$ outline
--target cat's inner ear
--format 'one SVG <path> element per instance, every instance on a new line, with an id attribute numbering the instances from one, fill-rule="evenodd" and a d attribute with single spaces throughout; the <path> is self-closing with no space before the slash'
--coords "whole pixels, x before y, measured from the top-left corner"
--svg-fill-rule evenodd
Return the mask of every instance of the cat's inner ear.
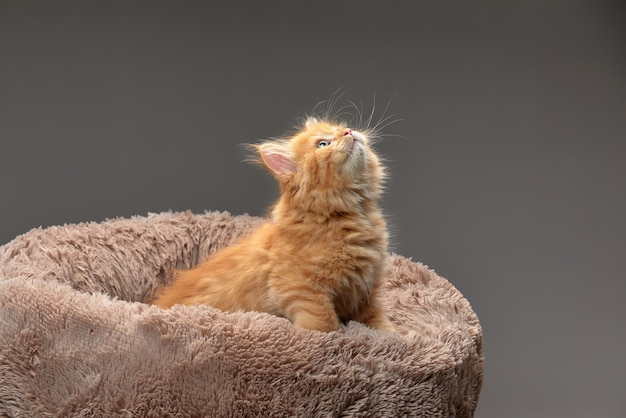
<path id="1" fill-rule="evenodd" d="M 295 174 L 297 169 L 289 152 L 284 145 L 280 144 L 266 143 L 258 146 L 257 149 L 265 165 L 279 178 L 286 179 Z"/>

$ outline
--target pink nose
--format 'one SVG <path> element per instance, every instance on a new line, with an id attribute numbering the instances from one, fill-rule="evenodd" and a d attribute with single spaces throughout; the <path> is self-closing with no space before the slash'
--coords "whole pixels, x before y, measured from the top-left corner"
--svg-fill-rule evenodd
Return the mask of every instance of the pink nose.
<path id="1" fill-rule="evenodd" d="M 351 135 L 352 133 L 351 129 L 347 129 L 345 130 L 343 135 L 346 136 Z"/>

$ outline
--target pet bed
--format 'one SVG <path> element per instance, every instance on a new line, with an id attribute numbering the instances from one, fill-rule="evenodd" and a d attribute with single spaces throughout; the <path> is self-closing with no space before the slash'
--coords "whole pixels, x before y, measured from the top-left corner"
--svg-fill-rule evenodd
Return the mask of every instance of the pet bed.
<path id="1" fill-rule="evenodd" d="M 172 269 L 189 267 L 258 225 L 262 219 L 217 212 L 195 215 L 189 212 L 153 214 L 147 216 L 35 229 L 0 247 L 0 416 L 157 416 L 266 417 L 296 416 L 471 417 L 474 413 L 482 382 L 482 337 L 480 325 L 467 300 L 448 282 L 423 265 L 397 255 L 388 257 L 382 298 L 398 334 L 380 332 L 351 321 L 337 332 L 324 333 L 297 328 L 285 319 L 262 313 L 225 313 L 207 306 L 176 306 L 168 311 L 146 304 L 160 285 L 171 279 Z"/>

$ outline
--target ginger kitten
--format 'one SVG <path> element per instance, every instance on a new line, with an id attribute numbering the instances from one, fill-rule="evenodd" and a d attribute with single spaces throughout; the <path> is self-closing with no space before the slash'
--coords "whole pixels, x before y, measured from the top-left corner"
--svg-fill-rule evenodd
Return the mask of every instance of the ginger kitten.
<path id="1" fill-rule="evenodd" d="M 387 234 L 386 225 L 377 203 L 381 195 L 384 170 L 378 158 L 369 145 L 367 134 L 354 131 L 342 124 L 309 118 L 300 131 L 288 139 L 272 140 L 254 146 L 262 162 L 280 184 L 280 197 L 274 206 L 270 218 L 255 231 L 209 257 L 195 268 L 178 272 L 170 285 L 163 288 L 153 303 L 163 309 L 178 304 L 190 305 L 206 304 L 225 311 L 261 311 L 284 317 L 302 328 L 323 331 L 338 330 L 340 323 L 355 320 L 377 329 L 394 331 L 379 300 L 379 289 L 387 251 Z"/>

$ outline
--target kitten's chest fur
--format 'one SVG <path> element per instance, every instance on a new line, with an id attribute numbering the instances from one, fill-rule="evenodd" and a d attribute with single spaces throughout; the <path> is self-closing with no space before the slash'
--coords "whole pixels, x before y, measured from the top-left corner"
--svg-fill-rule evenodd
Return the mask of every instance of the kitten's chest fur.
<path id="1" fill-rule="evenodd" d="M 291 274 L 285 274 L 283 270 L 299 271 L 298 277 L 325 292 L 331 298 L 336 312 L 340 320 L 347 321 L 355 318 L 364 305 L 369 302 L 370 296 L 379 283 L 387 251 L 387 234 L 384 220 L 379 210 L 372 210 L 368 213 L 352 214 L 343 214 L 339 213 L 320 219 L 315 216 L 292 217 L 280 220 L 274 224 L 278 239 L 268 243 L 271 253 L 271 259 L 276 260 L 276 270 L 268 278 L 273 288 L 278 292 L 289 287 L 290 283 L 284 283 L 283 280 L 290 280 Z"/>

